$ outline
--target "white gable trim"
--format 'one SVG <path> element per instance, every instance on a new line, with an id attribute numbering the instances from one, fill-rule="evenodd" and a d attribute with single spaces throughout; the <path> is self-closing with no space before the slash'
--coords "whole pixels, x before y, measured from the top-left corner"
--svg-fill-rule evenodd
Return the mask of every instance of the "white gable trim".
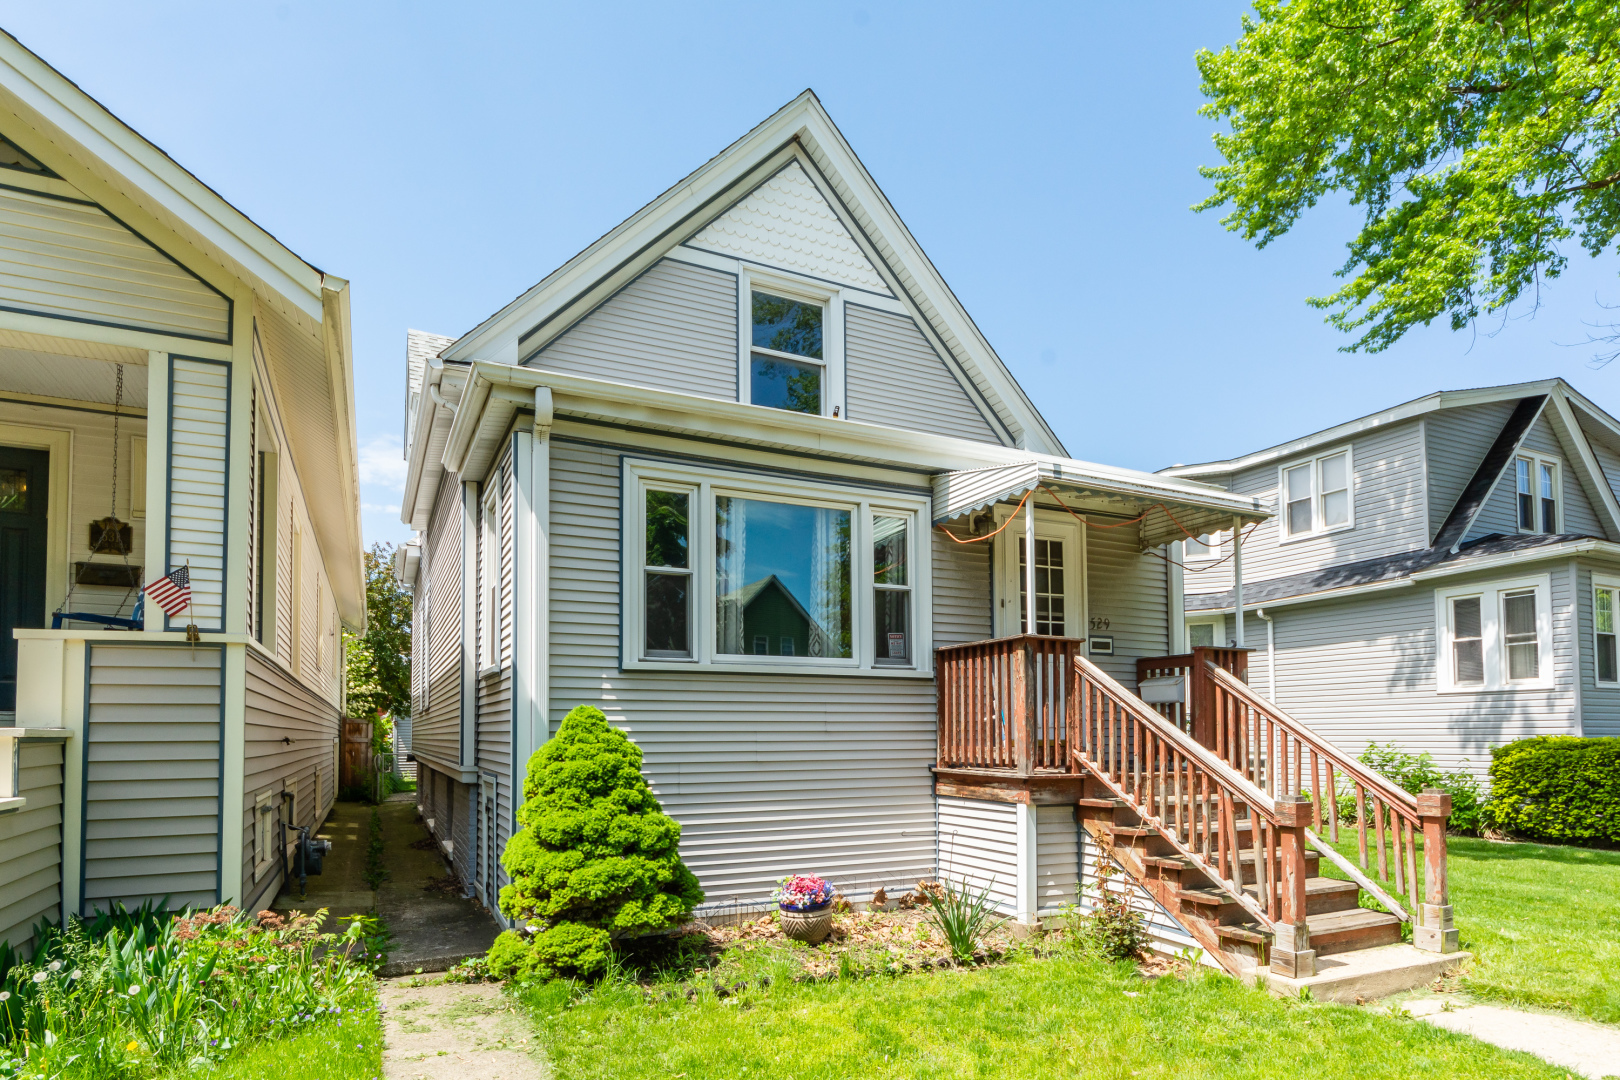
<path id="1" fill-rule="evenodd" d="M 589 309 L 710 221 L 721 203 L 753 188 L 801 154 L 808 175 L 854 218 L 850 232 L 873 265 L 895 274 L 889 285 L 915 304 L 925 333 L 937 339 L 935 346 L 968 369 L 999 400 L 998 417 L 1004 427 L 1010 422 L 1017 441 L 1038 452 L 1065 453 L 1056 437 L 979 332 L 812 95 L 807 92 L 458 341 L 443 356 L 452 361 L 495 358 L 522 337 L 524 353 L 532 352 L 559 331 L 572 313 Z"/>

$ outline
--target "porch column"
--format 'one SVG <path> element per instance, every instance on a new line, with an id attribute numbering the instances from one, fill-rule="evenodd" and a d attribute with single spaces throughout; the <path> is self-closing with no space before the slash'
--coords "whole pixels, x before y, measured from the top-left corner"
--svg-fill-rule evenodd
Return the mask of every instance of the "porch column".
<path id="1" fill-rule="evenodd" d="M 1035 494 L 1032 489 L 1025 504 L 1025 588 L 1026 602 L 1025 633 L 1036 633 L 1036 562 L 1035 517 Z"/>
<path id="2" fill-rule="evenodd" d="M 1233 569 L 1234 591 L 1235 633 L 1235 645 L 1239 648 L 1245 647 L 1244 608 L 1242 574 L 1242 518 L 1233 517 Z"/>
<path id="3" fill-rule="evenodd" d="M 1037 866 L 1038 846 L 1036 806 L 1025 800 L 1014 804 L 1015 811 L 1017 875 L 1015 886 L 1015 901 L 1016 921 L 1030 925 L 1036 921 L 1039 902 L 1037 892 Z"/>

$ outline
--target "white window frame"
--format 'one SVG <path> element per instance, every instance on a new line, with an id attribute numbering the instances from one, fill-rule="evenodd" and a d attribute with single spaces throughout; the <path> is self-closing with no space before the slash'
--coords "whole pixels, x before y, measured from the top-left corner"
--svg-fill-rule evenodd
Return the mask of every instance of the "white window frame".
<path id="1" fill-rule="evenodd" d="M 1562 462 L 1558 457 L 1531 451 L 1520 450 L 1514 456 L 1510 480 L 1513 506 L 1512 510 L 1517 533 L 1530 535 L 1562 533 L 1563 529 L 1564 509 L 1565 500 L 1564 495 Z M 1518 465 L 1521 461 L 1529 463 L 1533 515 L 1537 527 L 1524 528 L 1520 516 L 1518 482 Z M 1539 489 L 1540 469 L 1545 466 L 1552 468 L 1554 492 L 1553 496 L 1555 520 L 1550 528 L 1545 527 L 1544 516 Z"/>
<path id="2" fill-rule="evenodd" d="M 1208 563 L 1222 558 L 1224 531 L 1218 530 L 1203 535 L 1195 540 L 1183 540 L 1179 542 L 1181 547 L 1180 558 L 1183 563 Z M 1195 552 L 1189 546 L 1196 541 L 1202 545 L 1207 541 L 1206 551 Z"/>
<path id="3" fill-rule="evenodd" d="M 1196 625 L 1207 625 L 1212 627 L 1212 647 L 1225 647 L 1227 636 L 1224 616 L 1214 616 L 1215 617 L 1191 618 L 1185 619 L 1187 648 L 1189 652 L 1194 647 L 1191 640 L 1191 628 Z"/>
<path id="4" fill-rule="evenodd" d="M 1550 574 L 1445 587 L 1435 591 L 1436 636 L 1436 685 L 1438 693 L 1473 693 L 1551 689 L 1554 685 L 1554 665 Z M 1506 652 L 1503 636 L 1503 599 L 1505 595 L 1535 589 L 1537 638 L 1539 652 L 1538 675 L 1536 679 L 1510 680 L 1506 677 Z M 1472 596 L 1481 597 L 1481 627 L 1484 679 L 1480 684 L 1456 684 L 1453 667 L 1451 601 Z"/>
<path id="5" fill-rule="evenodd" d="M 1350 530 L 1355 527 L 1356 479 L 1353 447 L 1348 445 L 1309 458 L 1294 460 L 1279 466 L 1277 473 L 1277 514 L 1279 542 L 1285 544 L 1333 533 Z M 1323 511 L 1322 462 L 1340 456 L 1345 456 L 1348 499 L 1348 516 L 1346 521 L 1330 527 L 1323 526 L 1326 517 Z M 1295 468 L 1310 466 L 1312 515 L 1312 529 L 1295 533 L 1289 532 L 1287 474 Z"/>
<path id="6" fill-rule="evenodd" d="M 1595 686 L 1611 688 L 1620 687 L 1620 655 L 1617 655 L 1617 678 L 1613 680 L 1600 679 L 1598 661 L 1597 596 L 1598 590 L 1606 590 L 1613 594 L 1613 600 L 1616 623 L 1617 652 L 1620 652 L 1620 577 L 1593 574 L 1591 586 L 1591 601 L 1592 605 L 1590 645 L 1592 649 L 1593 675 Z"/>
<path id="7" fill-rule="evenodd" d="M 500 601 L 501 579 L 500 553 L 501 547 L 499 485 L 487 483 L 479 503 L 479 589 L 478 604 L 479 626 L 479 677 L 487 677 L 500 671 Z"/>
<path id="8" fill-rule="evenodd" d="M 256 795 L 254 808 L 253 829 L 254 877 L 259 877 L 269 867 L 275 847 L 274 828 L 278 820 L 275 799 L 277 792 L 273 789 L 268 789 Z"/>
<path id="9" fill-rule="evenodd" d="M 1036 509 L 1036 540 L 1057 539 L 1071 545 L 1077 557 L 1073 573 L 1065 566 L 1064 595 L 1064 637 L 1084 638 L 1088 637 L 1087 584 L 1087 530 L 1066 512 Z M 993 625 L 998 636 L 1014 636 L 1023 633 L 1020 603 L 1024 582 L 1018 557 L 1019 543 L 1025 536 L 1022 513 L 993 540 L 993 572 L 997 590 L 993 602 Z M 995 509 L 995 525 L 1000 528 L 1012 516 L 1015 507 L 1000 503 Z"/>
<path id="10" fill-rule="evenodd" d="M 743 264 L 738 271 L 738 321 L 739 343 L 737 378 L 738 402 L 751 404 L 751 356 L 757 351 L 795 362 L 820 365 L 823 369 L 821 415 L 827 417 L 845 416 L 844 309 L 844 290 L 833 284 Z M 756 349 L 752 343 L 752 293 L 756 290 L 821 306 L 823 310 L 822 341 L 822 359 L 817 359 L 768 349 Z"/>
<path id="11" fill-rule="evenodd" d="M 691 670 L 874 676 L 915 678 L 932 676 L 929 496 L 853 487 L 831 479 L 824 482 L 626 457 L 623 463 L 623 496 L 621 666 L 627 670 Z M 717 495 L 843 509 L 851 511 L 852 654 L 849 658 L 764 656 L 719 653 L 716 647 L 715 499 Z M 692 582 L 689 588 L 691 658 L 645 657 L 645 517 L 647 489 L 690 493 L 688 551 Z M 872 539 L 872 514 L 909 517 L 908 560 L 912 577 L 912 664 L 875 663 Z"/>

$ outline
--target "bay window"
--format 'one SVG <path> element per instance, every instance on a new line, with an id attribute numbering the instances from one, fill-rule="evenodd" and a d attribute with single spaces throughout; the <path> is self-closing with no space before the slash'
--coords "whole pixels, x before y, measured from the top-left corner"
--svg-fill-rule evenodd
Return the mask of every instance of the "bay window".
<path id="1" fill-rule="evenodd" d="M 623 659 L 626 666 L 649 665 L 818 669 L 927 669 L 926 577 L 919 573 L 926 499 L 909 493 L 878 492 L 659 462 L 625 461 L 626 580 L 636 584 L 626 595 Z"/>
<path id="2" fill-rule="evenodd" d="M 1502 582 L 1450 587 L 1436 592 L 1439 651 L 1437 667 L 1437 688 L 1442 692 L 1458 692 L 1546 688 L 1552 685 L 1550 584 L 1547 575 Z"/>

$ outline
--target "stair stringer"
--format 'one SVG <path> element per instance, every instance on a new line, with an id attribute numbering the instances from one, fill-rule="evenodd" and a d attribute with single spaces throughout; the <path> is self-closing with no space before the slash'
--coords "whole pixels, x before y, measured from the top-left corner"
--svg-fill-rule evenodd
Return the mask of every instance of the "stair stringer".
<path id="1" fill-rule="evenodd" d="M 1252 973 L 1259 962 L 1257 953 L 1241 951 L 1230 946 L 1217 935 L 1214 925 L 1182 903 L 1179 880 L 1168 880 L 1160 869 L 1148 867 L 1142 860 L 1144 853 L 1135 837 L 1128 844 L 1114 831 L 1116 827 L 1112 821 L 1089 816 L 1081 812 L 1081 825 L 1095 841 L 1109 852 L 1130 878 L 1176 919 L 1210 956 L 1230 975 L 1241 976 Z"/>

